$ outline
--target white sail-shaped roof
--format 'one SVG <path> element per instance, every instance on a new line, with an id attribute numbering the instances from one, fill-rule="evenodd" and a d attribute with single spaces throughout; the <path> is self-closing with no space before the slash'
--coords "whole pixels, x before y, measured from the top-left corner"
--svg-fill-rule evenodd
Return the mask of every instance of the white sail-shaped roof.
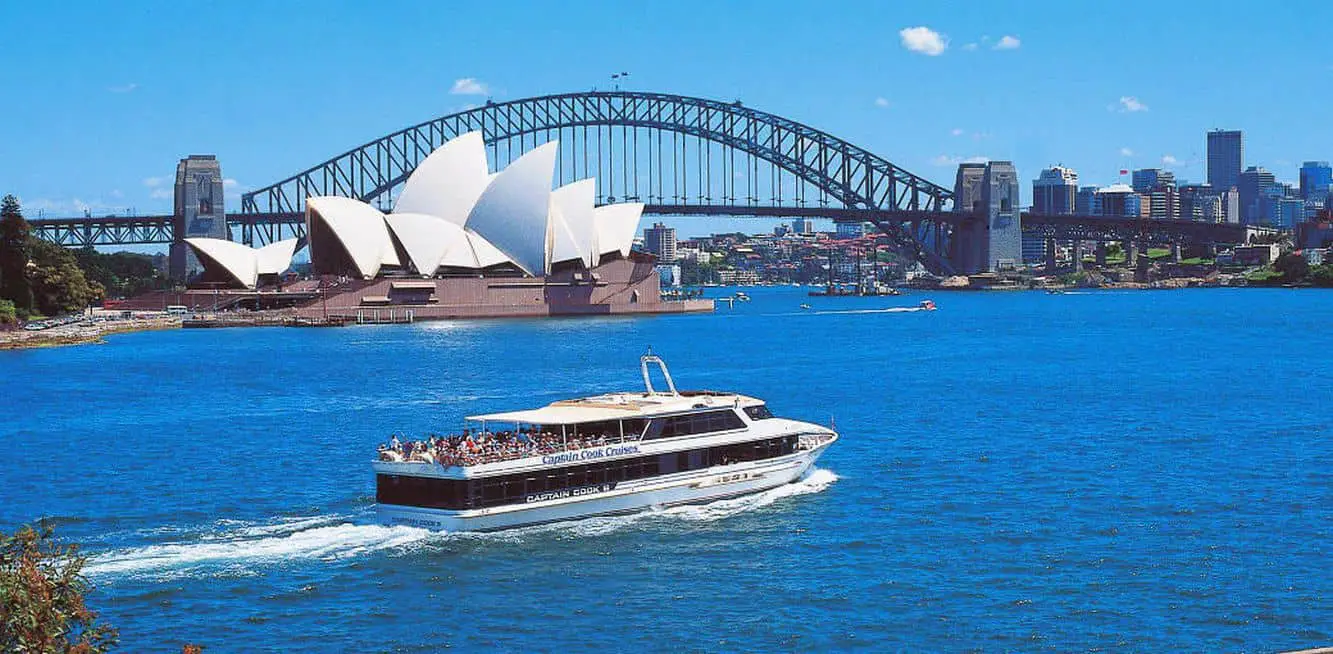
<path id="1" fill-rule="evenodd" d="M 289 269 L 298 243 L 298 239 L 288 239 L 270 244 L 255 251 L 257 262 L 257 271 L 259 275 L 272 274 L 281 274 Z"/>
<path id="2" fill-rule="evenodd" d="M 486 239 L 523 271 L 533 277 L 548 274 L 549 232 L 547 225 L 550 208 L 551 183 L 553 178 L 557 143 L 551 142 L 542 145 L 520 157 L 497 175 L 481 195 L 466 221 L 466 227 Z"/>
<path id="3" fill-rule="evenodd" d="M 207 269 L 223 273 L 232 278 L 240 285 L 248 289 L 256 288 L 258 273 L 256 250 L 242 244 L 223 239 L 207 238 L 185 238 L 185 242 L 190 246 Z"/>
<path id="4" fill-rule="evenodd" d="M 320 220 L 338 240 L 351 259 L 361 277 L 368 279 L 374 278 L 383 265 L 401 265 L 391 241 L 384 214 L 366 203 L 353 199 L 333 196 L 307 198 L 307 220 Z"/>
<path id="5" fill-rule="evenodd" d="M 588 178 L 557 188 L 551 193 L 552 219 L 548 229 L 554 230 L 554 251 L 551 259 L 553 263 L 576 259 L 582 260 L 587 268 L 594 267 L 599 256 L 597 232 L 593 216 L 596 188 L 596 179 Z"/>
<path id="6" fill-rule="evenodd" d="M 421 161 L 407 180 L 394 206 L 394 213 L 411 213 L 435 216 L 458 225 L 464 225 L 472 208 L 490 182 L 484 141 L 480 132 L 469 132 L 448 141 Z"/>
<path id="7" fill-rule="evenodd" d="M 451 249 L 470 251 L 461 227 L 440 217 L 418 213 L 403 213 L 395 212 L 385 217 L 392 232 L 402 245 L 413 265 L 421 276 L 428 277 L 433 276 Z"/>
<path id="8" fill-rule="evenodd" d="M 594 222 L 598 236 L 598 247 L 602 255 L 618 252 L 623 257 L 629 256 L 644 206 L 642 203 L 620 203 L 600 206 L 594 210 Z"/>

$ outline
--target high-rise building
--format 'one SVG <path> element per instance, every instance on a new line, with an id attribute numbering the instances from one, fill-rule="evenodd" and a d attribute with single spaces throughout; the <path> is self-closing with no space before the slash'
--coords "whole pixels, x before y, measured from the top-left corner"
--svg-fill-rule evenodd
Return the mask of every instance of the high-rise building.
<path id="1" fill-rule="evenodd" d="M 1167 187 L 1176 187 L 1174 173 L 1160 169 L 1152 168 L 1148 169 L 1141 169 L 1133 171 L 1131 185 L 1136 193 L 1149 194 L 1159 189 Z"/>
<path id="2" fill-rule="evenodd" d="M 1299 181 L 1300 197 L 1305 200 L 1316 199 L 1324 199 L 1333 185 L 1333 169 L 1327 161 L 1305 161 L 1299 172 Z"/>
<path id="3" fill-rule="evenodd" d="M 1276 183 L 1274 175 L 1270 172 L 1261 167 L 1251 166 L 1240 174 L 1236 186 L 1239 193 L 1240 207 L 1240 223 L 1245 224 L 1254 224 L 1262 222 L 1262 212 L 1261 199 L 1270 187 Z"/>
<path id="4" fill-rule="evenodd" d="M 1207 182 L 1216 189 L 1223 190 L 1238 186 L 1243 164 L 1243 138 L 1241 130 L 1217 130 L 1207 132 Z"/>
<path id="5" fill-rule="evenodd" d="M 172 244 L 169 251 L 169 270 L 171 278 L 185 281 L 203 271 L 203 267 L 192 250 L 182 240 L 187 237 L 230 238 L 225 217 L 223 179 L 218 161 L 214 155 L 191 155 L 180 160 L 176 172 L 174 191 L 174 228 L 179 240 Z"/>
<path id="6" fill-rule="evenodd" d="M 797 217 L 792 224 L 792 231 L 796 234 L 806 235 L 814 233 L 814 222 L 812 218 L 802 217 Z"/>
<path id="7" fill-rule="evenodd" d="M 1085 186 L 1078 189 L 1075 202 L 1075 214 L 1084 216 L 1097 215 L 1101 215 L 1097 209 L 1096 197 L 1099 188 L 1095 186 Z"/>
<path id="8" fill-rule="evenodd" d="M 659 222 L 650 227 L 644 229 L 644 250 L 656 256 L 661 263 L 670 263 L 676 260 L 676 231 L 674 227 L 670 227 Z"/>
<path id="9" fill-rule="evenodd" d="M 1040 175 L 1033 183 L 1032 212 L 1041 215 L 1069 215 L 1075 213 L 1078 177 L 1077 172 L 1071 169 L 1059 166 L 1055 166 L 1041 171 Z"/>
<path id="10" fill-rule="evenodd" d="M 1182 184 L 1178 190 L 1179 208 L 1178 217 L 1182 219 L 1209 222 L 1221 222 L 1221 204 L 1218 200 L 1218 195 L 1210 185 L 1205 184 Z"/>
<path id="11" fill-rule="evenodd" d="M 1176 219 L 1179 215 L 1179 199 L 1173 172 L 1152 168 L 1135 170 L 1132 176 L 1132 187 L 1135 192 L 1148 198 L 1148 216 L 1153 219 Z"/>
<path id="12" fill-rule="evenodd" d="M 1120 183 L 1098 189 L 1093 200 L 1093 214 L 1110 217 L 1132 217 L 1136 218 L 1142 215 L 1143 196 L 1137 193 L 1130 186 Z"/>

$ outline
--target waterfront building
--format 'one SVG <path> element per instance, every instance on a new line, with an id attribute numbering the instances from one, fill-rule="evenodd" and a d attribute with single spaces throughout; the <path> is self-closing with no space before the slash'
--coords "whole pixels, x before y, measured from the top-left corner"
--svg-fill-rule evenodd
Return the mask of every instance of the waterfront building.
<path id="1" fill-rule="evenodd" d="M 674 227 L 670 227 L 658 222 L 651 227 L 644 229 L 644 250 L 656 256 L 660 262 L 667 263 L 675 261 L 676 257 L 676 231 Z"/>
<path id="2" fill-rule="evenodd" d="M 774 227 L 773 234 L 777 237 L 781 237 L 791 233 L 792 230 L 790 225 L 786 223 L 779 223 Z"/>
<path id="3" fill-rule="evenodd" d="M 1032 212 L 1039 215 L 1069 215 L 1075 213 L 1078 187 L 1078 173 L 1070 168 L 1055 166 L 1041 171 L 1040 175 L 1033 183 Z"/>
<path id="4" fill-rule="evenodd" d="M 1048 239 L 1041 234 L 1029 233 L 1024 233 L 1022 237 L 1022 261 L 1026 264 L 1039 264 L 1044 263 L 1047 259 L 1047 255 Z"/>
<path id="5" fill-rule="evenodd" d="M 809 235 L 815 233 L 814 219 L 806 217 L 798 217 L 792 223 L 792 229 L 793 233 L 803 235 Z"/>
<path id="6" fill-rule="evenodd" d="M 303 280 L 285 294 L 294 318 L 311 319 L 325 316 L 346 320 L 412 319 L 602 313 L 651 313 L 709 310 L 712 303 L 662 302 L 655 259 L 631 249 L 643 206 L 635 202 L 595 206 L 595 180 L 585 179 L 552 189 L 558 142 L 543 143 L 493 175 L 488 169 L 485 144 L 479 131 L 455 137 L 427 156 L 408 177 L 390 214 L 356 199 L 336 196 L 305 197 L 306 230 L 312 270 L 321 280 Z M 204 279 L 220 279 L 233 287 L 251 289 L 287 268 L 293 246 L 285 242 L 256 250 L 214 239 L 190 238 L 186 242 L 206 266 Z M 262 290 L 237 297 L 256 304 L 277 302 L 276 295 Z M 674 230 L 666 240 L 674 257 Z"/>
<path id="7" fill-rule="evenodd" d="M 1299 174 L 1299 187 L 1300 197 L 1306 200 L 1315 199 L 1324 200 L 1333 186 L 1333 168 L 1328 161 L 1305 161 L 1300 169 Z"/>
<path id="8" fill-rule="evenodd" d="M 867 223 L 859 222 L 837 222 L 835 225 L 835 237 L 841 240 L 861 238 L 867 234 Z"/>
<path id="9" fill-rule="evenodd" d="M 182 238 L 203 238 L 225 240 L 229 238 L 225 217 L 224 194 L 224 182 L 219 163 L 214 155 L 191 155 L 180 160 L 176 170 L 174 190 L 174 212 L 173 227 Z M 198 258 L 194 249 L 182 242 L 171 245 L 169 252 L 169 274 L 175 280 L 187 280 L 203 272 L 203 265 Z"/>
<path id="10" fill-rule="evenodd" d="M 659 275 L 661 287 L 675 287 L 680 286 L 681 274 L 681 266 L 678 264 L 658 264 L 655 268 Z"/>
<path id="11" fill-rule="evenodd" d="M 1240 222 L 1244 224 L 1256 224 L 1262 220 L 1262 208 L 1260 200 L 1267 190 L 1276 183 L 1274 175 L 1262 167 L 1251 166 L 1241 173 L 1236 186 L 1239 192 L 1240 208 Z"/>
<path id="12" fill-rule="evenodd" d="M 1238 186 L 1243 164 L 1243 136 L 1241 130 L 1223 130 L 1217 129 L 1207 133 L 1207 182 L 1216 189 L 1226 189 Z"/>
<path id="13" fill-rule="evenodd" d="M 1223 222 L 1234 224 L 1240 223 L 1240 205 L 1239 192 L 1235 187 L 1218 191 L 1218 195 Z"/>

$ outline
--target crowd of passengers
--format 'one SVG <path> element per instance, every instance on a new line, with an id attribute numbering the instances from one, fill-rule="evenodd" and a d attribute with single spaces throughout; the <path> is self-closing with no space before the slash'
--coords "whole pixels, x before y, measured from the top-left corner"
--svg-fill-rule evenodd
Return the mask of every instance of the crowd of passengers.
<path id="1" fill-rule="evenodd" d="M 423 440 L 401 440 L 395 434 L 388 443 L 379 446 L 379 458 L 383 461 L 435 463 L 447 466 L 469 466 L 599 446 L 619 440 L 619 436 L 604 434 L 581 434 L 565 437 L 559 434 L 533 429 L 520 429 L 516 431 L 471 431 L 465 429 L 461 435 L 440 436 L 433 434 Z"/>

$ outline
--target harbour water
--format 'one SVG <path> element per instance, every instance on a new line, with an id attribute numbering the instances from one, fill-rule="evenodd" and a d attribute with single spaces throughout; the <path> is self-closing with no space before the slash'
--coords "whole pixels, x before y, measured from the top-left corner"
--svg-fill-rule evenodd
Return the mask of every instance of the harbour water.
<path id="1" fill-rule="evenodd" d="M 925 297 L 807 298 L 804 289 L 747 289 L 754 300 L 711 315 L 458 322 L 310 330 L 274 328 L 175 331 L 112 336 L 106 345 L 1 353 L 0 529 L 50 516 L 61 535 L 83 544 L 96 590 L 89 601 L 120 629 L 125 651 L 176 651 L 187 641 L 214 651 L 425 651 L 439 649 L 674 651 L 801 650 L 1275 650 L 1333 644 L 1333 575 L 1327 574 L 1333 519 L 1333 417 L 1329 412 L 1329 364 L 1320 343 L 1333 319 L 1333 294 L 1318 291 L 1236 290 L 937 294 L 938 312 L 902 311 Z M 463 414 L 530 406 L 573 395 L 639 387 L 637 358 L 647 345 L 666 358 L 681 387 L 730 389 L 765 398 L 778 414 L 835 424 L 844 437 L 803 482 L 762 495 L 704 505 L 485 535 L 445 534 L 374 524 L 370 458 L 391 430 L 418 433 L 457 427 Z"/>

